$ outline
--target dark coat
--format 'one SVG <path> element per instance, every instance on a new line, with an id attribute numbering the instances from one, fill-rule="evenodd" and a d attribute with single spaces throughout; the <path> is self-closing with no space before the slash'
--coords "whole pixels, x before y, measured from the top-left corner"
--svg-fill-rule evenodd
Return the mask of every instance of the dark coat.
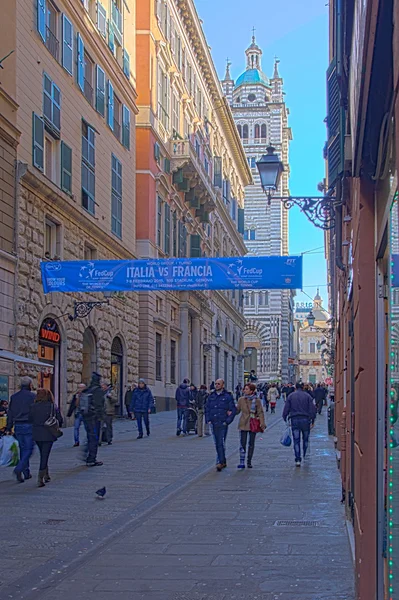
<path id="1" fill-rule="evenodd" d="M 56 408 L 52 402 L 35 402 L 30 409 L 30 421 L 33 425 L 32 432 L 34 442 L 50 441 L 55 442 L 57 439 L 44 424 L 47 419 L 51 416 L 53 409 L 56 411 L 54 413 L 61 427 L 63 421 L 62 417 L 57 407 Z"/>
<path id="2" fill-rule="evenodd" d="M 76 392 L 73 396 L 72 400 L 67 413 L 67 417 L 70 417 L 75 414 L 75 412 L 78 406 L 77 399 L 77 395 Z"/>
<path id="3" fill-rule="evenodd" d="M 286 421 L 288 417 L 294 418 L 297 417 L 307 418 L 314 423 L 316 416 L 316 408 L 312 396 L 303 390 L 297 390 L 289 395 L 285 403 L 283 413 L 283 419 Z"/>
<path id="4" fill-rule="evenodd" d="M 187 408 L 189 407 L 190 397 L 190 392 L 189 385 L 184 383 L 180 384 L 176 391 L 175 397 L 177 406 L 179 408 Z"/>
<path id="5" fill-rule="evenodd" d="M 136 413 L 140 412 L 147 413 L 154 405 L 154 399 L 151 390 L 146 386 L 142 389 L 138 387 L 134 389 L 132 396 L 132 400 L 130 406 L 130 411 Z"/>
<path id="6" fill-rule="evenodd" d="M 326 392 L 325 388 L 321 387 L 317 387 L 314 391 L 314 396 L 316 403 L 320 403 L 320 402 L 324 401 L 324 400 L 326 396 Z"/>
<path id="7" fill-rule="evenodd" d="M 35 395 L 32 391 L 26 388 L 22 388 L 21 390 L 11 396 L 7 416 L 7 430 L 10 431 L 16 423 L 29 423 L 30 407 L 34 404 Z"/>
<path id="8" fill-rule="evenodd" d="M 98 380 L 93 378 L 91 383 L 89 387 L 85 389 L 82 393 L 87 393 L 92 394 L 92 408 L 91 412 L 87 415 L 83 415 L 83 418 L 94 417 L 97 421 L 101 421 L 103 419 L 105 412 L 104 408 L 105 406 L 105 393 L 100 384 Z"/>
<path id="9" fill-rule="evenodd" d="M 125 393 L 124 399 L 124 403 L 126 407 L 130 409 L 130 405 L 132 400 L 133 390 L 127 390 Z"/>
<path id="10" fill-rule="evenodd" d="M 214 426 L 220 426 L 225 424 L 229 425 L 233 421 L 236 414 L 236 406 L 232 394 L 226 390 L 224 390 L 219 394 L 215 391 L 209 394 L 205 409 L 205 418 L 207 423 L 211 422 Z M 230 415 L 226 414 L 231 411 Z"/>
<path id="11" fill-rule="evenodd" d="M 196 397 L 196 406 L 197 410 L 203 410 L 205 409 L 208 397 L 208 392 L 205 390 L 199 390 Z"/>

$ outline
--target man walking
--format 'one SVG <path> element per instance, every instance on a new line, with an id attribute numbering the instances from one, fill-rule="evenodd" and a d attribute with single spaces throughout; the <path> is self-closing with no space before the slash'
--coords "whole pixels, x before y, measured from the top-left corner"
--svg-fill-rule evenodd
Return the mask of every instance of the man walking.
<path id="1" fill-rule="evenodd" d="M 103 462 L 97 461 L 98 443 L 101 425 L 104 415 L 104 392 L 101 386 L 101 375 L 93 371 L 91 381 L 89 387 L 84 390 L 80 397 L 80 408 L 87 435 L 87 450 L 86 465 L 90 467 L 103 465 Z"/>
<path id="2" fill-rule="evenodd" d="M 32 379 L 26 376 L 21 378 L 20 387 L 20 391 L 12 395 L 10 401 L 8 409 L 6 429 L 10 434 L 14 426 L 14 434 L 19 444 L 20 452 L 20 459 L 14 470 L 14 473 L 19 483 L 23 483 L 27 479 L 31 479 L 30 466 L 29 461 L 33 451 L 34 445 L 32 434 L 32 425 L 29 420 L 30 409 L 34 402 L 35 396 L 32 390 Z"/>
<path id="3" fill-rule="evenodd" d="M 130 410 L 130 407 L 132 399 L 133 389 L 131 385 L 128 385 L 125 394 L 124 398 L 124 402 L 127 414 L 127 418 L 130 419 L 132 418 L 132 414 Z"/>
<path id="4" fill-rule="evenodd" d="M 80 444 L 80 428 L 83 421 L 79 406 L 80 398 L 82 392 L 87 387 L 85 383 L 78 384 L 78 391 L 73 395 L 71 403 L 67 413 L 67 417 L 74 415 L 74 447 L 78 447 Z"/>
<path id="5" fill-rule="evenodd" d="M 207 388 L 205 384 L 203 384 L 197 393 L 195 406 L 197 411 L 198 418 L 197 423 L 197 431 L 199 437 L 203 437 L 204 429 L 204 421 L 205 409 L 208 396 Z"/>
<path id="6" fill-rule="evenodd" d="M 313 425 L 316 417 L 316 411 L 313 399 L 308 393 L 304 391 L 302 383 L 296 383 L 296 391 L 289 395 L 284 406 L 283 414 L 283 418 L 285 422 L 290 418 L 293 437 L 294 441 L 295 463 L 297 467 L 301 467 L 301 433 L 303 441 L 303 458 L 305 458 L 308 447 L 309 437 L 311 425 Z"/>
<path id="7" fill-rule="evenodd" d="M 132 396 L 132 401 L 130 406 L 130 410 L 136 417 L 139 435 L 137 439 L 143 439 L 143 420 L 145 425 L 147 436 L 150 436 L 150 432 L 149 415 L 155 403 L 151 390 L 147 386 L 145 380 L 141 378 L 139 380 L 138 387 L 134 389 Z"/>
<path id="8" fill-rule="evenodd" d="M 188 408 L 190 404 L 190 396 L 189 381 L 188 379 L 184 379 L 182 384 L 180 384 L 176 391 L 175 396 L 177 408 L 177 430 L 176 435 L 180 436 L 182 430 L 184 435 L 187 433 L 186 414 Z"/>
<path id="9" fill-rule="evenodd" d="M 324 402 L 324 401 L 326 397 L 326 391 L 324 387 L 319 383 L 314 391 L 314 395 L 317 411 L 318 414 L 321 415 Z"/>
<path id="10" fill-rule="evenodd" d="M 105 401 L 104 406 L 104 415 L 103 419 L 104 435 L 104 441 L 109 445 L 111 445 L 113 440 L 113 420 L 115 415 L 116 409 L 116 405 L 118 401 L 117 395 L 115 391 L 112 386 L 107 384 L 103 384 L 102 387 L 104 394 Z M 98 442 L 101 444 L 102 439 Z"/>
<path id="11" fill-rule="evenodd" d="M 215 383 L 215 391 L 209 394 L 205 409 L 205 413 L 206 423 L 212 424 L 212 428 L 217 455 L 217 464 L 216 468 L 218 472 L 227 467 L 225 451 L 225 443 L 227 435 L 228 427 L 232 422 L 236 414 L 236 406 L 232 395 L 224 388 L 224 380 L 218 379 Z"/>

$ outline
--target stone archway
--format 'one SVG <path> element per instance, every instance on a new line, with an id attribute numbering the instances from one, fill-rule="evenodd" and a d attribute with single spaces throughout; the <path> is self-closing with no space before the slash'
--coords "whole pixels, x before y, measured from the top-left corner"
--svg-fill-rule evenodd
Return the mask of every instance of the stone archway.
<path id="1" fill-rule="evenodd" d="M 89 385 L 91 378 L 92 372 L 97 370 L 97 342 L 95 334 L 91 327 L 87 327 L 83 334 L 82 364 L 82 383 Z"/>
<path id="2" fill-rule="evenodd" d="M 244 369 L 248 374 L 251 370 L 255 370 L 258 377 L 262 377 L 262 373 L 266 371 L 266 360 L 269 350 L 268 346 L 269 338 L 269 333 L 266 324 L 262 324 L 254 319 L 248 319 L 246 327 L 243 332 L 244 338 Z"/>

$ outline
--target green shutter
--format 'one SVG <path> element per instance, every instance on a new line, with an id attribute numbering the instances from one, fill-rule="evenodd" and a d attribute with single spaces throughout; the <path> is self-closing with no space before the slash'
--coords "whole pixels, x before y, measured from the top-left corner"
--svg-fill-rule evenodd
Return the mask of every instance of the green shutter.
<path id="1" fill-rule="evenodd" d="M 222 186 L 222 158 L 220 157 L 216 157 L 215 155 L 214 160 L 214 183 L 215 187 L 217 187 L 221 188 Z"/>
<path id="2" fill-rule="evenodd" d="M 66 192 L 70 194 L 72 193 L 72 149 L 63 142 L 61 142 L 61 189 Z"/>
<path id="3" fill-rule="evenodd" d="M 123 146 L 127 148 L 129 151 L 130 147 L 130 110 L 124 105 L 123 104 L 122 111 L 122 142 Z"/>
<path id="4" fill-rule="evenodd" d="M 244 209 L 240 208 L 238 208 L 238 212 L 237 227 L 239 233 L 244 234 Z"/>
<path id="5" fill-rule="evenodd" d="M 44 122 L 42 118 L 33 112 L 32 133 L 32 143 L 33 165 L 40 170 L 44 172 Z"/>
<path id="6" fill-rule="evenodd" d="M 183 183 L 184 179 L 183 174 L 183 169 L 178 169 L 177 171 L 173 173 L 173 184 L 179 184 Z"/>
<path id="7" fill-rule="evenodd" d="M 165 253 L 169 255 L 170 253 L 170 207 L 165 201 L 164 208 L 164 249 Z"/>
<path id="8" fill-rule="evenodd" d="M 200 245 L 201 241 L 201 238 L 199 234 L 195 234 L 190 236 L 190 257 L 193 258 L 197 258 L 201 257 L 201 249 Z"/>
<path id="9" fill-rule="evenodd" d="M 328 172 L 328 183 L 329 187 L 335 184 L 343 169 L 344 139 L 345 114 L 341 104 L 336 57 L 329 66 L 327 73 L 327 123 L 328 133 L 327 150 Z"/>

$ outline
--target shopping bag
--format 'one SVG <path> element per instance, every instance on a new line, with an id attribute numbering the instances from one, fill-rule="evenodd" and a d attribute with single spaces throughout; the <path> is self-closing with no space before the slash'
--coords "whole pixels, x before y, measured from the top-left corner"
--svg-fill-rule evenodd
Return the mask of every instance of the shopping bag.
<path id="1" fill-rule="evenodd" d="M 287 447 L 291 446 L 292 441 L 291 434 L 291 430 L 289 425 L 288 424 L 280 440 L 280 442 L 283 446 Z"/>
<path id="2" fill-rule="evenodd" d="M 0 466 L 10 466 L 14 467 L 18 464 L 19 458 L 19 445 L 17 440 L 11 435 L 3 436 L 3 440 L 0 457 Z"/>

